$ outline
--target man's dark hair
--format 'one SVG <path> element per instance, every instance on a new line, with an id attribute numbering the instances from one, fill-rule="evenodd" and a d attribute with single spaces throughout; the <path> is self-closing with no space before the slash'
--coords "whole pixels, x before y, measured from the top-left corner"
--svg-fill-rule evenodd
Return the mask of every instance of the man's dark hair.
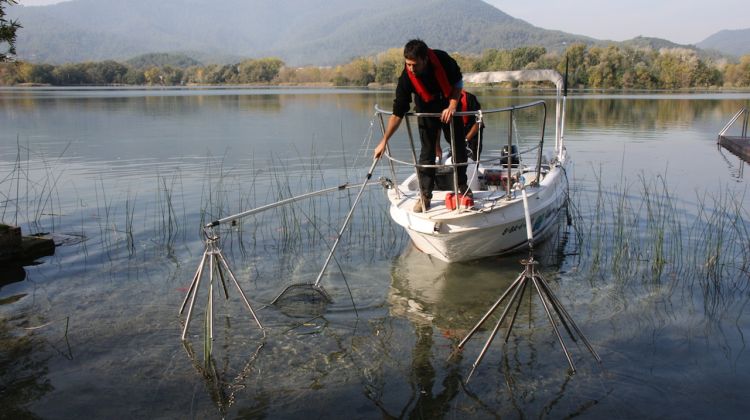
<path id="1" fill-rule="evenodd" d="M 428 48 L 424 41 L 417 39 L 413 39 L 408 41 L 404 48 L 404 58 L 411 60 L 422 59 L 426 59 L 428 55 Z"/>

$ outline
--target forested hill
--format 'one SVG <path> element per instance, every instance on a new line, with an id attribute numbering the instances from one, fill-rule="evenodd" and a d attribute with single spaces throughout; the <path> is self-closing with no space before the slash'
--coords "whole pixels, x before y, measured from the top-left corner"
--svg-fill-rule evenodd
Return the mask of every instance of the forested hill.
<path id="1" fill-rule="evenodd" d="M 711 49 L 736 56 L 740 56 L 750 54 L 750 28 L 746 29 L 730 30 L 723 30 L 709 37 L 697 44 L 698 48 Z"/>
<path id="2" fill-rule="evenodd" d="M 559 51 L 574 42 L 595 43 L 591 38 L 538 28 L 526 22 L 512 17 L 480 0 L 281 0 L 75 0 L 43 7 L 12 6 L 8 11 L 9 17 L 19 19 L 23 26 L 17 41 L 18 59 L 36 62 L 55 63 L 127 59 L 144 53 L 183 52 L 206 61 L 230 61 L 242 57 L 277 56 L 290 65 L 331 65 L 349 61 L 354 57 L 368 55 L 402 46 L 407 39 L 420 37 L 436 48 L 467 53 L 479 53 L 489 48 L 508 49 L 529 45 L 542 46 L 551 51 Z"/>

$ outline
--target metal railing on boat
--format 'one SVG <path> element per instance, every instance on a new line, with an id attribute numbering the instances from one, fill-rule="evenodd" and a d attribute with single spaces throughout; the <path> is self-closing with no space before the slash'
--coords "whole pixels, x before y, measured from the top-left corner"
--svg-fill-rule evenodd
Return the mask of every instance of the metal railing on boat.
<path id="1" fill-rule="evenodd" d="M 455 119 L 467 116 L 476 118 L 476 123 L 482 124 L 488 115 L 508 113 L 508 131 L 507 153 L 498 157 L 494 157 L 487 159 L 481 159 L 481 154 L 476 155 L 477 159 L 473 162 L 456 162 L 454 156 L 450 164 L 429 164 L 419 163 L 410 119 L 418 118 L 440 118 L 442 113 L 429 113 L 409 112 L 403 117 L 406 123 L 412 162 L 407 162 L 396 158 L 391 154 L 389 145 L 387 146 L 385 155 L 388 159 L 394 184 L 398 185 L 397 176 L 394 163 L 414 167 L 420 195 L 423 195 L 423 189 L 419 179 L 419 169 L 450 167 L 453 175 L 453 192 L 457 197 L 459 193 L 458 168 L 476 164 L 475 177 L 478 172 L 479 164 L 487 164 L 498 163 L 506 168 L 508 181 L 512 178 L 513 164 L 514 159 L 537 149 L 536 167 L 535 168 L 536 176 L 533 183 L 538 183 L 541 178 L 542 151 L 543 151 L 547 117 L 547 104 L 543 99 L 527 103 L 506 107 L 483 110 L 456 112 L 449 125 L 450 139 L 447 139 L 450 144 L 452 156 L 455 155 L 457 141 L 455 137 Z M 538 145 L 526 150 L 513 152 L 515 119 L 516 113 L 521 110 L 528 109 L 541 106 L 543 112 Z M 385 134 L 385 123 L 382 117 L 392 115 L 392 112 L 383 109 L 376 105 L 375 110 L 380 122 L 381 131 Z M 511 199 L 512 182 L 506 182 L 505 189 L 507 199 Z M 482 130 L 478 130 L 478 151 L 484 141 Z M 461 211 L 460 201 L 456 206 L 455 212 Z M 400 197 L 400 191 L 396 187 L 396 194 Z"/>

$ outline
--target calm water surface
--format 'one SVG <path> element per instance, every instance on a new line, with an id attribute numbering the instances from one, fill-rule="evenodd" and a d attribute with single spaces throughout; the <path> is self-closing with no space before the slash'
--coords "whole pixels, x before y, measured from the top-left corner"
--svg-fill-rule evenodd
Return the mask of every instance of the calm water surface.
<path id="1" fill-rule="evenodd" d="M 268 332 L 264 340 L 235 292 L 229 288 L 230 300 L 216 299 L 213 357 L 205 358 L 203 326 L 205 297 L 200 294 L 186 344 L 181 343 L 178 310 L 204 250 L 199 228 L 203 223 L 300 193 L 363 179 L 371 160 L 374 104 L 389 108 L 393 92 L 285 89 L 148 90 L 68 89 L 8 89 L 0 91 L 0 210 L 3 222 L 21 224 L 25 233 L 54 232 L 59 247 L 36 266 L 0 268 L 0 417 L 70 418 L 86 412 L 92 418 L 334 417 L 339 418 L 434 417 L 740 418 L 750 409 L 745 393 L 750 385 L 749 308 L 750 202 L 745 162 L 716 146 L 716 134 L 740 107 L 750 105 L 750 94 L 575 95 L 568 100 L 567 147 L 575 165 L 570 171 L 572 227 L 562 221 L 558 230 L 537 252 L 542 272 L 604 361 L 598 365 L 580 344 L 569 343 L 578 372 L 572 375 L 538 301 L 525 300 L 508 344 L 498 338 L 468 384 L 464 381 L 489 331 L 481 331 L 459 356 L 450 357 L 458 341 L 520 272 L 519 255 L 450 265 L 428 258 L 411 247 L 404 232 L 389 219 L 381 187 L 368 188 L 322 285 L 335 298 L 332 304 L 264 306 L 286 285 L 314 280 L 357 191 L 340 192 L 264 213 L 222 230 L 222 248 Z M 479 99 L 486 108 L 550 97 L 548 92 L 479 90 Z M 391 143 L 397 153 L 408 153 L 403 129 Z M 485 135 L 502 139 L 507 128 L 489 125 Z M 519 134 L 536 141 L 521 121 Z M 379 165 L 376 176 L 391 176 L 385 165 Z"/>

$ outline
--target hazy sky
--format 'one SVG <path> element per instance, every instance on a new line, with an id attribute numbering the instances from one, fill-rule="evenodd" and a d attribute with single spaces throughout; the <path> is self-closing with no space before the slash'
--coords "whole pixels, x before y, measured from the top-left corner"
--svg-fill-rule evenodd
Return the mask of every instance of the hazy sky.
<path id="1" fill-rule="evenodd" d="M 723 29 L 741 29 L 750 28 L 750 14 L 748 14 L 748 0 L 567 0 L 484 0 L 513 17 L 522 19 L 535 26 L 547 29 L 554 29 L 600 39 L 619 41 L 630 39 L 639 35 L 666 39 L 681 44 L 694 44 Z M 62 0 L 19 0 L 21 5 L 40 5 L 57 3 Z"/>
<path id="2" fill-rule="evenodd" d="M 681 44 L 694 44 L 723 29 L 741 29 L 750 28 L 750 14 L 748 14 L 748 0 L 616 0 L 532 0 L 528 1 L 508 0 L 484 0 L 510 15 L 524 20 L 533 25 L 547 29 L 553 29 L 600 39 L 620 41 L 640 36 L 663 38 Z"/>

